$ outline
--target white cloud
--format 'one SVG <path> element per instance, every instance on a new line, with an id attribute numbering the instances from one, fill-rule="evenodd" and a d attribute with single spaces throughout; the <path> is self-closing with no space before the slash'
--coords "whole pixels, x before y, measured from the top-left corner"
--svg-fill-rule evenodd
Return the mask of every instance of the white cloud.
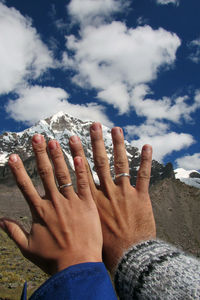
<path id="1" fill-rule="evenodd" d="M 192 155 L 187 155 L 183 157 L 177 159 L 176 162 L 177 166 L 183 168 L 187 170 L 200 170 L 200 153 L 196 153 Z"/>
<path id="2" fill-rule="evenodd" d="M 162 162 L 165 156 L 170 154 L 174 151 L 178 151 L 182 149 L 186 148 L 195 143 L 194 138 L 190 134 L 182 133 L 170 132 L 167 124 L 160 122 L 147 122 L 139 126 L 127 126 L 125 129 L 127 133 L 128 140 L 133 139 L 131 143 L 132 145 L 137 147 L 141 149 L 143 145 L 147 143 L 152 145 L 153 149 L 153 158 L 161 162 Z"/>
<path id="3" fill-rule="evenodd" d="M 66 23 L 65 23 L 63 19 L 58 19 L 54 21 L 54 23 L 57 29 L 60 31 L 66 32 L 68 29 L 69 25 Z"/>
<path id="4" fill-rule="evenodd" d="M 192 52 L 189 56 L 189 60 L 190 59 L 195 63 L 199 63 L 200 61 L 200 38 L 195 40 L 194 40 L 189 43 L 189 47 L 192 51 L 193 49 L 193 54 Z"/>
<path id="5" fill-rule="evenodd" d="M 129 125 L 125 127 L 125 129 L 127 133 L 129 138 L 144 136 L 147 136 L 152 137 L 160 134 L 161 135 L 165 135 L 169 128 L 169 126 L 168 124 L 156 121 L 152 122 L 147 121 L 142 124 L 138 126 L 134 125 Z"/>
<path id="6" fill-rule="evenodd" d="M 74 56 L 69 58 L 65 52 L 66 67 L 73 67 L 78 72 L 72 80 L 77 84 L 85 88 L 86 87 L 94 88 L 98 91 L 97 96 L 100 100 L 113 105 L 119 109 L 120 113 L 124 113 L 128 111 L 131 101 L 134 101 L 131 96 L 132 91 L 137 84 L 147 83 L 156 78 L 161 67 L 169 66 L 174 63 L 176 56 L 176 50 L 180 45 L 180 41 L 176 34 L 173 34 L 161 28 L 157 30 L 153 30 L 150 26 L 138 27 L 136 29 L 128 28 L 122 22 L 113 22 L 110 24 L 106 24 L 96 27 L 88 26 L 81 31 L 81 38 L 77 39 L 72 35 L 67 37 L 67 41 L 66 45 L 69 50 L 74 52 Z"/>
<path id="7" fill-rule="evenodd" d="M 128 6 L 129 2 L 130 1 L 124 0 L 75 0 L 71 0 L 68 6 L 67 6 L 69 14 L 71 15 L 73 21 L 79 22 L 80 24 L 84 26 L 88 24 L 94 23 L 97 24 L 101 23 L 104 19 L 117 12 L 121 11 L 126 7 Z"/>
<path id="8" fill-rule="evenodd" d="M 50 116 L 60 111 L 63 111 L 75 117 L 85 120 L 92 120 L 99 121 L 108 126 L 113 126 L 112 122 L 108 120 L 107 116 L 105 115 L 103 107 L 95 103 L 91 103 L 83 105 L 77 105 L 69 103 L 68 100 L 69 96 L 67 92 L 60 88 L 47 87 L 35 86 L 27 87 L 17 91 L 19 97 L 15 100 L 10 100 L 7 105 L 6 108 L 7 113 L 15 120 L 24 122 L 31 125 L 40 120 Z"/>
<path id="9" fill-rule="evenodd" d="M 161 162 L 162 162 L 166 155 L 170 154 L 174 151 L 179 151 L 188 147 L 196 142 L 191 134 L 173 132 L 170 127 L 170 123 L 165 123 L 161 120 L 164 120 L 176 123 L 180 122 L 182 117 L 186 120 L 192 120 L 191 114 L 196 111 L 196 109 L 200 108 L 200 90 L 195 90 L 194 100 L 192 104 L 187 102 L 190 98 L 187 96 L 179 97 L 172 99 L 165 97 L 159 100 L 155 100 L 147 98 L 145 99 L 146 94 L 151 93 L 147 85 L 140 85 L 135 88 L 133 95 L 135 111 L 138 115 L 146 117 L 146 121 L 141 125 L 137 126 L 132 125 L 124 127 L 127 133 L 127 138 L 132 141 L 132 145 L 141 148 L 144 144 L 148 143 L 153 146 L 153 158 Z"/>
<path id="10" fill-rule="evenodd" d="M 195 97 L 194 97 L 196 105 L 198 108 L 200 105 L 200 89 L 198 90 L 196 90 L 195 93 Z"/>
<path id="11" fill-rule="evenodd" d="M 69 23 L 68 25 L 64 20 L 65 19 L 59 18 L 58 19 L 57 13 L 56 6 L 55 4 L 51 4 L 50 7 L 48 14 L 48 15 L 51 19 L 52 20 L 54 25 L 55 25 L 56 29 L 62 33 L 62 31 L 64 32 L 68 32 L 69 27 Z"/>
<path id="12" fill-rule="evenodd" d="M 105 89 L 100 92 L 98 92 L 98 98 L 108 103 L 113 105 L 114 107 L 119 109 L 121 114 L 122 113 L 127 112 L 129 109 L 129 103 L 130 97 L 126 87 L 127 86 L 122 83 L 118 82 L 117 84 L 113 83 L 109 88 L 109 86 Z M 113 101 L 114 98 L 114 103 Z M 123 98 L 123 103 L 122 101 Z"/>
<path id="13" fill-rule="evenodd" d="M 200 92 L 198 89 L 195 93 L 194 100 L 192 104 L 186 102 L 189 102 L 189 98 L 187 95 L 180 97 L 174 97 L 170 98 L 168 97 L 164 97 L 161 99 L 153 99 L 146 96 L 148 94 L 153 94 L 147 85 L 138 85 L 133 91 L 132 95 L 132 99 L 133 99 L 132 103 L 138 116 L 144 116 L 150 120 L 160 120 L 164 119 L 176 123 L 180 122 L 182 117 L 183 118 L 188 121 L 192 120 L 190 115 L 196 111 L 200 106 Z"/>
<path id="14" fill-rule="evenodd" d="M 180 2 L 179 0 L 156 0 L 157 4 L 164 5 L 173 4 L 178 6 Z"/>
<path id="15" fill-rule="evenodd" d="M 34 28 L 32 27 L 31 20 L 22 16 L 15 8 L 9 8 L 1 2 L 0 4 L 0 74 L 0 93 L 7 93 L 15 89 L 17 85 L 27 78 L 37 78 L 48 68 L 53 66 L 53 61 L 51 53 L 42 41 Z"/>
<path id="16" fill-rule="evenodd" d="M 141 26 L 147 24 L 149 23 L 147 22 L 149 22 L 147 18 L 145 18 L 142 16 L 138 17 L 138 18 L 136 22 L 137 22 L 137 25 Z"/>

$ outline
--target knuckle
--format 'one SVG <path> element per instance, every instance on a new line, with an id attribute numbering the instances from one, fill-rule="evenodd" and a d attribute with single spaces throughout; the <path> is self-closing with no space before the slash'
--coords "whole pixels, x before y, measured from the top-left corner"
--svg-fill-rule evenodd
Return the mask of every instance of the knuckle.
<path id="1" fill-rule="evenodd" d="M 96 170 L 98 171 L 100 169 L 104 168 L 107 164 L 108 162 L 107 157 L 103 156 L 98 156 L 96 157 L 95 157 L 94 161 Z"/>
<path id="2" fill-rule="evenodd" d="M 18 173 L 18 172 L 23 170 L 23 165 L 20 163 L 16 163 L 13 167 L 12 165 L 12 170 L 17 173 Z"/>
<path id="3" fill-rule="evenodd" d="M 34 145 L 34 152 L 38 155 L 42 155 L 46 153 L 46 147 L 47 146 L 43 145 L 39 144 L 41 145 L 36 145 L 38 146 Z"/>
<path id="4" fill-rule="evenodd" d="M 73 144 L 73 149 L 78 152 L 83 150 L 82 145 L 80 142 L 75 143 L 77 144 Z"/>
<path id="5" fill-rule="evenodd" d="M 102 133 L 101 131 L 92 131 L 94 130 L 90 131 L 92 142 L 95 142 L 93 143 L 98 142 L 100 142 L 98 141 L 103 142 L 103 138 Z"/>
<path id="6" fill-rule="evenodd" d="M 34 207 L 38 215 L 41 219 L 44 219 L 45 213 L 45 209 L 41 204 L 37 203 L 38 204 L 34 206 L 36 207 Z"/>
<path id="7" fill-rule="evenodd" d="M 127 161 L 125 160 L 117 160 L 115 163 L 115 167 L 119 170 L 125 170 L 123 169 L 127 168 Z"/>
<path id="8" fill-rule="evenodd" d="M 148 180 L 150 179 L 150 175 L 148 171 L 149 170 L 144 169 L 140 169 L 138 172 L 137 177 L 140 178 Z"/>
<path id="9" fill-rule="evenodd" d="M 68 177 L 66 173 L 61 171 L 56 171 L 55 175 L 58 181 L 64 183 L 66 183 L 68 179 Z"/>
<path id="10" fill-rule="evenodd" d="M 97 143 L 98 144 L 102 142 L 102 136 L 98 133 L 94 134 L 92 136 L 92 142 L 96 144 Z"/>
<path id="11" fill-rule="evenodd" d="M 88 186 L 88 182 L 86 180 L 82 179 L 80 181 L 79 179 L 78 185 L 79 189 L 86 189 Z"/>
<path id="12" fill-rule="evenodd" d="M 146 154 L 143 154 L 142 157 L 141 161 L 142 163 L 146 163 L 147 164 L 151 162 L 151 158 Z"/>
<path id="13" fill-rule="evenodd" d="M 63 157 L 63 155 L 61 151 L 59 150 L 55 152 L 52 156 L 55 161 L 58 160 L 62 159 Z"/>
<path id="14" fill-rule="evenodd" d="M 117 136 L 113 137 L 113 144 L 116 146 L 122 148 L 120 147 L 124 147 L 124 141 L 122 136 L 118 136 L 116 137 Z"/>
<path id="15" fill-rule="evenodd" d="M 52 171 L 52 167 L 50 166 L 45 166 L 41 167 L 38 167 L 38 172 L 40 176 L 42 179 L 45 178 L 50 175 Z"/>
<path id="16" fill-rule="evenodd" d="M 87 176 L 86 172 L 84 170 L 80 170 L 82 171 L 79 171 L 78 176 L 78 183 L 77 181 L 79 189 L 84 189 L 88 187 L 88 183 Z"/>

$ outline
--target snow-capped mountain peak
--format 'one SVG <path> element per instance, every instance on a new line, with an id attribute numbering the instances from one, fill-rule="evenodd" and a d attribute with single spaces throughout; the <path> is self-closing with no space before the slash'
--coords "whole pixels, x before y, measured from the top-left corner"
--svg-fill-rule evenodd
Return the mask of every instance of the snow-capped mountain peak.
<path id="1" fill-rule="evenodd" d="M 90 139 L 89 128 L 93 121 L 83 121 L 62 112 L 59 112 L 51 117 L 41 120 L 33 126 L 21 132 L 16 133 L 12 132 L 6 132 L 0 136 L 0 176 L 6 172 L 2 171 L 6 166 L 6 163 L 11 153 L 18 153 L 25 163 L 32 158 L 33 154 L 31 141 L 33 134 L 38 133 L 43 134 L 46 140 L 55 139 L 59 142 L 63 150 L 67 164 L 72 171 L 74 168 L 72 158 L 68 143 L 70 136 L 76 135 L 80 137 L 87 159 L 95 178 L 97 179 L 94 166 L 92 149 Z M 140 164 L 140 150 L 130 145 L 129 141 L 125 141 L 127 156 L 129 161 L 131 180 L 132 185 L 136 183 L 137 172 Z M 152 163 L 151 184 L 165 178 L 174 178 L 174 174 L 172 164 L 168 164 L 165 166 L 154 160 Z M 105 147 L 110 161 L 112 177 L 114 175 L 114 169 L 113 148 L 110 128 L 102 125 Z M 29 174 L 30 174 L 32 166 L 30 167 Z"/>
<path id="2" fill-rule="evenodd" d="M 178 168 L 174 170 L 175 174 L 175 178 L 178 179 L 188 185 L 193 186 L 199 188 L 200 188 L 200 173 L 198 171 L 194 170 L 186 170 L 182 168 Z"/>
<path id="3" fill-rule="evenodd" d="M 85 127 L 89 126 L 89 122 L 84 122 L 73 117 L 63 113 L 64 112 L 60 112 L 45 120 L 41 120 L 33 126 L 23 131 L 15 133 L 13 132 L 6 132 L 0 136 L 0 166 L 4 166 L 7 161 L 10 154 L 14 152 L 16 153 L 23 154 L 22 158 L 26 159 L 32 155 L 31 139 L 34 134 L 39 133 L 44 135 L 46 139 L 56 139 L 60 142 L 62 146 L 68 142 L 69 137 L 73 135 L 78 135 L 80 136 L 83 132 Z M 67 139 L 64 141 L 66 137 L 67 134 Z"/>

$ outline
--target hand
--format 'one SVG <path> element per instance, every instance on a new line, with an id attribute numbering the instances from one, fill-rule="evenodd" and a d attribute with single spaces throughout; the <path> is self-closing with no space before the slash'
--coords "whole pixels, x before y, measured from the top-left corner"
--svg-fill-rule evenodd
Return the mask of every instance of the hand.
<path id="1" fill-rule="evenodd" d="M 39 135 L 34 135 L 32 142 L 35 154 L 39 173 L 43 183 L 45 191 L 45 197 L 42 199 L 38 194 L 25 170 L 22 162 L 16 154 L 10 156 L 9 163 L 17 183 L 29 205 L 32 215 L 32 224 L 30 232 L 26 232 L 23 228 L 14 221 L 10 220 L 4 218 L 0 220 L 0 225 L 16 243 L 24 256 L 40 267 L 44 271 L 49 274 L 53 274 L 71 265 L 87 262 L 98 262 L 102 261 L 102 234 L 100 221 L 97 209 L 92 197 L 90 190 L 86 171 L 82 157 L 75 157 L 74 162 L 77 181 L 77 195 L 72 186 L 66 187 L 61 189 L 62 195 L 58 190 L 54 178 L 53 170 L 46 151 L 46 144 L 43 136 Z M 71 182 L 69 172 L 64 160 L 63 154 L 58 142 L 51 140 L 48 145 L 55 170 L 55 175 L 60 186 L 61 185 Z"/>
<path id="2" fill-rule="evenodd" d="M 95 167 L 100 181 L 100 185 L 96 186 L 93 180 L 85 159 L 83 150 L 80 141 L 75 144 L 70 142 L 71 150 L 74 156 L 79 155 L 84 158 L 88 171 L 88 175 L 92 194 L 98 208 L 102 226 L 103 236 L 103 259 L 107 267 L 112 273 L 123 253 L 126 250 L 131 246 L 145 240 L 151 239 L 156 237 L 156 231 L 154 218 L 150 199 L 148 191 L 151 170 L 152 150 L 151 146 L 147 145 L 143 146 L 141 157 L 141 164 L 138 173 L 136 186 L 135 188 L 130 185 L 129 177 L 120 177 L 113 181 L 110 174 L 110 168 L 103 140 L 101 124 L 95 123 L 91 126 L 90 131 L 93 153 Z M 112 135 L 114 150 L 114 160 L 115 174 L 129 173 L 129 168 L 124 143 L 123 130 L 117 127 L 112 129 Z"/>

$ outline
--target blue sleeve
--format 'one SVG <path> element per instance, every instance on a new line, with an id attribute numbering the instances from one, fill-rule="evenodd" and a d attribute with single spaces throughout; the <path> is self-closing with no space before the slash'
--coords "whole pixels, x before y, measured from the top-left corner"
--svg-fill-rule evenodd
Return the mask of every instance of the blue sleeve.
<path id="1" fill-rule="evenodd" d="M 65 300 L 63 299 L 72 300 L 85 300 L 83 299 L 92 300 L 116 300 L 117 298 L 107 271 L 103 263 L 84 263 L 71 266 L 64 270 L 56 274 L 50 278 L 41 286 L 34 293 L 29 300 L 49 300 L 54 299 Z M 25 296 L 22 300 L 26 300 Z"/>

